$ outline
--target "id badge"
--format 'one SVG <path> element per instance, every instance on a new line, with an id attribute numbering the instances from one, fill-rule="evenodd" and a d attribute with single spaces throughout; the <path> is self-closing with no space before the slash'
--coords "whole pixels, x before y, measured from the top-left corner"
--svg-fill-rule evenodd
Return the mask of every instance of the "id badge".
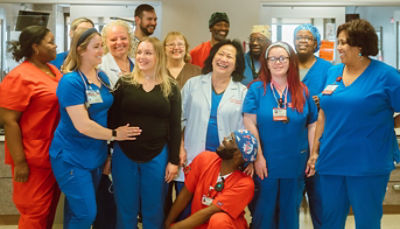
<path id="1" fill-rule="evenodd" d="M 208 197 L 205 195 L 203 195 L 202 200 L 202 204 L 208 206 L 210 206 L 212 203 L 213 199 L 209 197 Z"/>
<path id="2" fill-rule="evenodd" d="M 338 85 L 334 84 L 331 84 L 327 86 L 322 92 L 322 94 L 326 95 L 330 95 L 337 89 Z"/>
<path id="3" fill-rule="evenodd" d="M 289 120 L 287 118 L 287 112 L 286 108 L 273 108 L 273 120 L 276 121 L 285 121 Z"/>
<path id="4" fill-rule="evenodd" d="M 89 105 L 92 104 L 103 103 L 103 101 L 99 90 L 86 90 L 87 101 Z"/>

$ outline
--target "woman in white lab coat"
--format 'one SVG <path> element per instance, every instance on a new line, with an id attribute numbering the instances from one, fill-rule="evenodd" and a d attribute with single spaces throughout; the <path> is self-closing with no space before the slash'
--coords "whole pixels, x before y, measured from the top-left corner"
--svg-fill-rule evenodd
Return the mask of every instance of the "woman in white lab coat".
<path id="1" fill-rule="evenodd" d="M 236 41 L 224 40 L 213 46 L 202 70 L 203 75 L 191 78 L 185 84 L 182 90 L 182 124 L 184 129 L 180 155 L 181 163 L 184 162 L 190 163 L 199 153 L 206 150 L 215 152 L 217 147 L 219 146 L 224 136 L 228 136 L 232 132 L 243 127 L 242 110 L 242 104 L 248 89 L 240 83 L 243 78 L 244 64 L 243 52 L 240 43 Z M 184 177 L 181 170 L 177 179 L 178 190 L 183 187 Z M 188 216 L 191 208 L 187 208 L 180 217 Z"/>

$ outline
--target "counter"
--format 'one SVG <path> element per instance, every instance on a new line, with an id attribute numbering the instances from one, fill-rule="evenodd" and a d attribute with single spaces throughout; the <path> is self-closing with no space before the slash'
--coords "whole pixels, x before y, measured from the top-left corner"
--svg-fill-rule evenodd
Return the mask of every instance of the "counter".
<path id="1" fill-rule="evenodd" d="M 10 166 L 5 164 L 4 161 L 4 155 L 5 157 L 4 148 L 4 136 L 0 134 L 0 194 L 1 192 L 0 199 L 0 215 L 17 215 L 19 214 L 12 201 L 12 189 L 11 174 L 11 170 Z"/>

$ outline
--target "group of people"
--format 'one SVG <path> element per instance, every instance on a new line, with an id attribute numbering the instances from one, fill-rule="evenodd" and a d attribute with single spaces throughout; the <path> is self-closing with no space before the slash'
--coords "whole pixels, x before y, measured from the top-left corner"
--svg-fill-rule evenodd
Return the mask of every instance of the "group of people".
<path id="1" fill-rule="evenodd" d="M 393 113 L 400 112 L 400 74 L 393 68 L 369 57 L 377 54 L 377 35 L 370 23 L 359 19 L 340 25 L 337 32 L 337 48 L 342 64 L 334 65 L 314 55 L 320 48 L 321 38 L 317 28 L 310 24 L 299 25 L 294 32 L 294 47 L 283 41 L 271 42 L 268 26 L 258 25 L 253 27 L 249 39 L 249 52 L 244 54 L 240 41 L 226 39 L 231 24 L 226 13 L 214 12 L 208 21 L 212 39 L 189 51 L 188 39 L 180 32 L 168 32 L 163 42 L 151 36 L 158 22 L 153 6 L 142 4 L 135 9 L 135 31 L 123 20 L 110 21 L 99 34 L 89 19 L 80 17 L 72 22 L 70 51 L 56 55 L 54 36 L 48 29 L 38 26 L 27 27 L 10 49 L 16 61 L 25 60 L 7 75 L 0 85 L 0 123 L 4 125 L 6 137 L 6 163 L 10 164 L 13 174 L 13 200 L 21 214 L 19 228 L 51 228 L 61 190 L 65 195 L 64 228 L 91 228 L 102 202 L 96 196 L 101 179 L 108 179 L 111 172 L 113 196 L 116 208 L 116 221 L 97 224 L 94 228 L 135 228 L 140 218 L 144 228 L 249 228 L 243 214 L 247 205 L 252 215 L 251 228 L 299 228 L 299 209 L 305 190 L 307 194 L 314 228 L 330 229 L 343 228 L 351 205 L 357 228 L 380 228 L 383 201 L 389 176 L 400 156 L 394 129 L 400 126 L 400 116 Z"/>

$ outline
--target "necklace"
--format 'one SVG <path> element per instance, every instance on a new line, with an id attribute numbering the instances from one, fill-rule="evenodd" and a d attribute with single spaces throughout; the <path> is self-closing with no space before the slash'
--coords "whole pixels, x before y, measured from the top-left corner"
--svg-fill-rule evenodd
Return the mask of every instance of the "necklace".
<path id="1" fill-rule="evenodd" d="M 119 62 L 118 65 L 122 73 L 125 73 L 130 72 L 130 62 L 127 58 L 127 60 L 120 64 Z"/>

